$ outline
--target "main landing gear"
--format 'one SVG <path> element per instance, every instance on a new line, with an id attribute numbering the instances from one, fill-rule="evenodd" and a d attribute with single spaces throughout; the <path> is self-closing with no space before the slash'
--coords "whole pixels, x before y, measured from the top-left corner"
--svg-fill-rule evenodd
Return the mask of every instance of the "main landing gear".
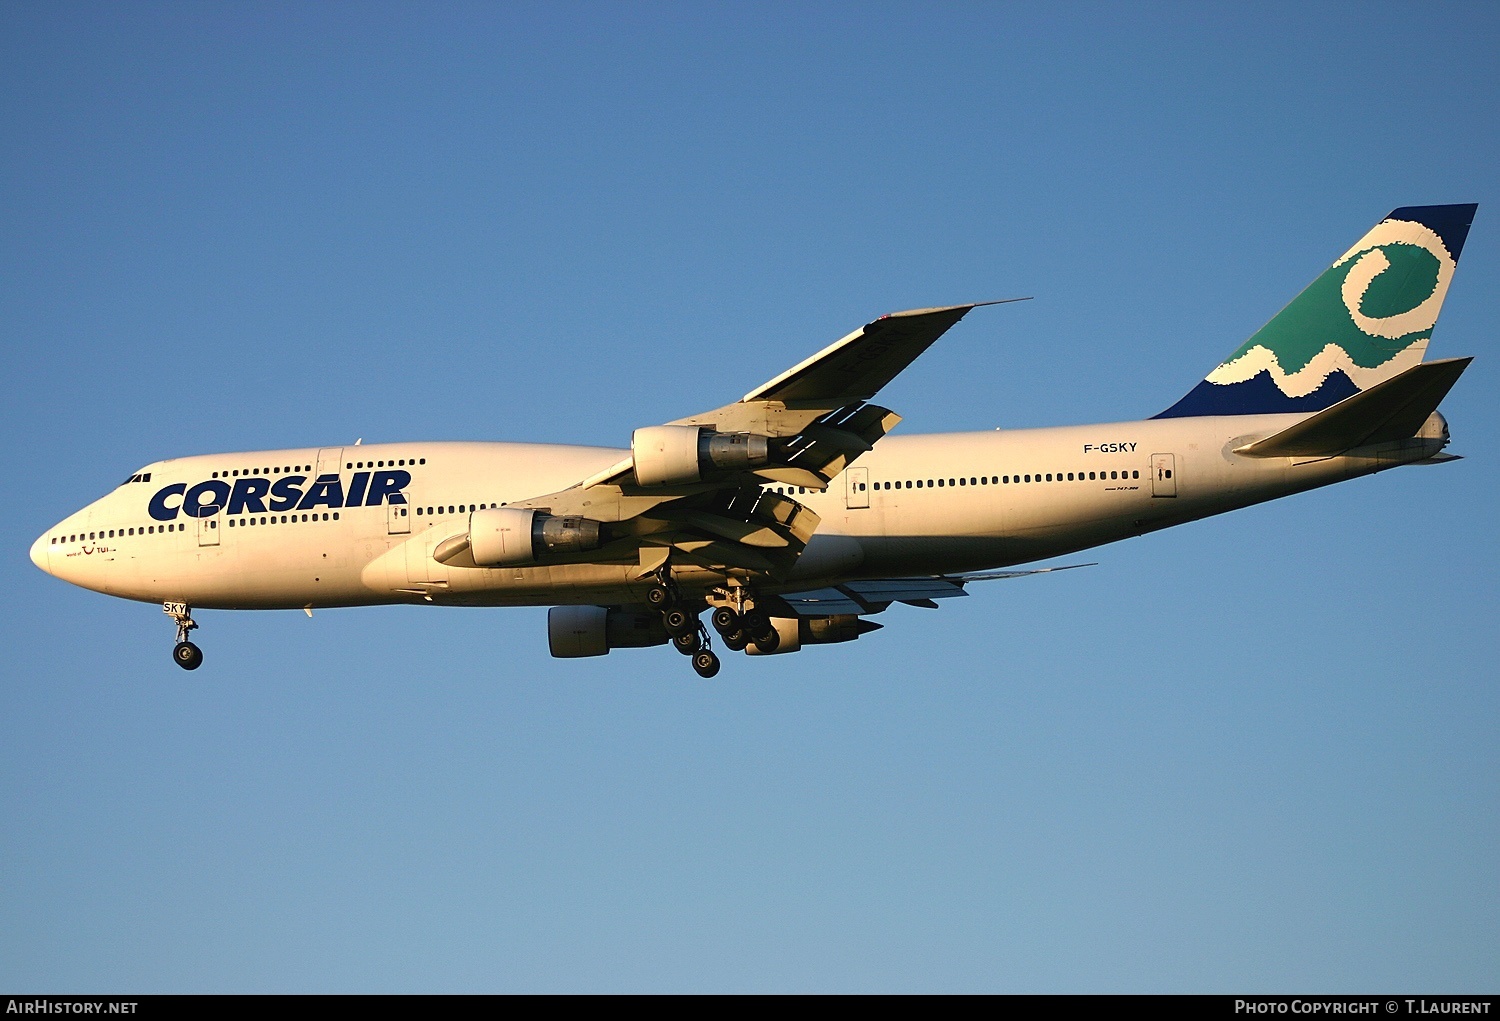
<path id="1" fill-rule="evenodd" d="M 719 606 L 712 615 L 711 621 L 714 628 L 720 635 L 727 647 L 734 651 L 743 651 L 752 641 L 761 653 L 769 654 L 777 650 L 781 642 L 780 635 L 764 610 L 753 608 L 741 613 L 728 606 Z"/>
<path id="2" fill-rule="evenodd" d="M 195 644 L 187 640 L 190 632 L 199 626 L 191 617 L 190 607 L 184 603 L 165 602 L 162 611 L 172 618 L 177 627 L 177 641 L 172 653 L 174 662 L 186 670 L 195 670 L 203 663 L 203 653 Z"/>
<path id="3" fill-rule="evenodd" d="M 710 632 L 700 621 L 698 607 L 682 597 L 669 576 L 663 573 L 645 595 L 647 604 L 661 614 L 662 624 L 674 647 L 684 655 L 691 657 L 694 670 L 701 676 L 707 678 L 715 676 L 720 668 L 720 660 L 711 649 Z M 776 652 L 782 644 L 781 635 L 767 612 L 746 598 L 750 593 L 742 589 L 727 597 L 734 600 L 733 605 L 716 605 L 708 620 L 726 648 L 736 652 L 745 650 L 753 644 L 755 653 L 768 654 Z"/>
<path id="4" fill-rule="evenodd" d="M 669 584 L 657 584 L 647 591 L 647 604 L 661 612 L 663 626 L 670 637 L 673 646 L 681 653 L 691 658 L 693 668 L 700 677 L 711 678 L 719 672 L 721 662 L 711 649 L 708 632 L 699 620 L 697 614 L 688 608 Z"/>

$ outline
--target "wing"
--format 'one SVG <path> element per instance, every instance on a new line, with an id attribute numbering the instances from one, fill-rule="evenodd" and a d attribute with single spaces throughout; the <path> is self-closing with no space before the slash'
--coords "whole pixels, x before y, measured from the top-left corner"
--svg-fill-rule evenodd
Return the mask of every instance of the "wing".
<path id="1" fill-rule="evenodd" d="M 966 585 L 971 582 L 1017 578 L 1096 565 L 1092 564 L 1076 564 L 1045 568 L 909 578 L 856 580 L 833 587 L 782 594 L 779 598 L 790 616 L 817 618 L 838 615 L 863 615 L 881 613 L 894 602 L 935 609 L 937 599 L 967 596 Z"/>
<path id="2" fill-rule="evenodd" d="M 733 432 L 746 431 L 780 439 L 778 462 L 759 473 L 763 479 L 821 489 L 900 421 L 899 414 L 865 403 L 973 308 L 1028 299 L 1022 298 L 892 313 L 876 319 L 745 395 L 737 403 L 671 423 Z"/>
<path id="3" fill-rule="evenodd" d="M 560 518 L 577 518 L 600 524 L 598 545 L 548 556 L 547 563 L 636 561 L 644 575 L 671 559 L 714 571 L 785 578 L 820 522 L 818 516 L 802 504 L 764 489 L 769 481 L 821 490 L 900 421 L 900 415 L 867 401 L 968 312 L 987 302 L 893 313 L 874 320 L 727 406 L 664 424 L 635 430 L 630 456 L 567 489 L 511 504 L 509 509 Z M 483 566 L 466 534 L 441 544 L 434 556 L 451 566 Z"/>
<path id="4" fill-rule="evenodd" d="M 871 398 L 970 310 L 990 302 L 891 313 L 881 317 L 855 331 L 742 397 L 740 404 L 765 401 L 790 402 L 807 401 L 842 404 Z"/>

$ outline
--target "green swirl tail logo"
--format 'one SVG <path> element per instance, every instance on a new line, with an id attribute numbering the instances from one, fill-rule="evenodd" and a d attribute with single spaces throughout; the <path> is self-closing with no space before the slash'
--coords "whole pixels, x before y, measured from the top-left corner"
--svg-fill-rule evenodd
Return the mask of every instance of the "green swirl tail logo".
<path id="1" fill-rule="evenodd" d="M 1369 232 L 1175 406 L 1157 417 L 1318 410 L 1392 377 L 1421 362 L 1450 284 L 1475 205 L 1399 208 Z"/>

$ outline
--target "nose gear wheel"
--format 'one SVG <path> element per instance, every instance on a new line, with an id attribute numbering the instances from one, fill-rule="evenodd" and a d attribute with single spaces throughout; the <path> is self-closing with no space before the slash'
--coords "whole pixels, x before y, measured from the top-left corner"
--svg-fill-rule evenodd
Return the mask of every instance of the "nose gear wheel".
<path id="1" fill-rule="evenodd" d="M 190 607 L 184 603 L 167 602 L 163 604 L 163 612 L 173 619 L 177 628 L 177 639 L 172 654 L 174 662 L 185 670 L 195 670 L 203 663 L 203 653 L 196 645 L 187 639 L 191 631 L 196 629 L 200 626 L 192 619 Z"/>

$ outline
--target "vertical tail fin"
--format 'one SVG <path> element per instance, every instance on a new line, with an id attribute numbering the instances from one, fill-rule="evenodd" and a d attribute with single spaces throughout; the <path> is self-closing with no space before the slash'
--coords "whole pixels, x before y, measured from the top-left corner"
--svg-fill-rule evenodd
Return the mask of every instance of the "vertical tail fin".
<path id="1" fill-rule="evenodd" d="M 1396 208 L 1182 399 L 1156 418 L 1319 411 L 1388 379 L 1421 362 L 1478 205 L 1471 204 Z"/>

